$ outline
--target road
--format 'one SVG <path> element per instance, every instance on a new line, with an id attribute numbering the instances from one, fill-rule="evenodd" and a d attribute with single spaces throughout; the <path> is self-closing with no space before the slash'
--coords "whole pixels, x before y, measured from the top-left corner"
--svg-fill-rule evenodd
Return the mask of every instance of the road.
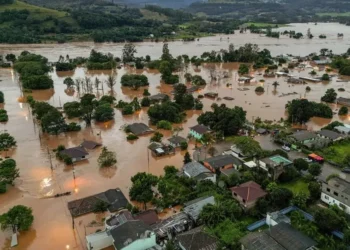
<path id="1" fill-rule="evenodd" d="M 322 172 L 319 177 L 320 180 L 325 181 L 329 175 L 333 174 L 337 174 L 342 178 L 347 180 L 350 181 L 350 177 L 349 174 L 342 173 L 340 169 L 331 165 L 330 164 L 326 162 L 322 164 Z M 261 136 L 256 136 L 254 139 L 260 143 L 261 147 L 265 150 L 270 150 L 281 149 L 281 147 L 277 144 L 273 142 L 271 137 L 269 136 L 271 135 L 259 135 Z M 290 159 L 293 160 L 299 158 L 303 158 L 307 157 L 304 153 L 296 151 L 290 151 L 288 154 Z"/>

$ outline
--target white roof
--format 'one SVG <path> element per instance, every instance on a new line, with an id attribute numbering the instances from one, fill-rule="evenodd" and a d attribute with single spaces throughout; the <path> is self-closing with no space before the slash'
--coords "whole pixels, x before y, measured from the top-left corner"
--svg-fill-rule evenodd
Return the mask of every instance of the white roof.
<path id="1" fill-rule="evenodd" d="M 158 153 L 164 153 L 164 150 L 162 148 L 158 148 L 154 150 Z"/>
<path id="2" fill-rule="evenodd" d="M 254 161 L 251 161 L 243 163 L 250 168 L 255 168 L 257 165 Z"/>
<path id="3" fill-rule="evenodd" d="M 349 127 L 347 126 L 336 126 L 335 129 L 340 132 L 349 133 L 350 131 L 350 125 Z"/>

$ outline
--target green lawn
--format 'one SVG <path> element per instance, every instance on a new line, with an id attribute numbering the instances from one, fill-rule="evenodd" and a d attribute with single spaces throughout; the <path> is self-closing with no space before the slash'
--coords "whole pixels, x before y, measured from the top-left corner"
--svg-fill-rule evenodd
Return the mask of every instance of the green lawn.
<path id="1" fill-rule="evenodd" d="M 294 195 L 295 194 L 300 193 L 302 192 L 308 195 L 309 195 L 308 185 L 307 181 L 306 183 L 303 179 L 298 179 L 298 180 L 291 182 L 287 183 L 279 184 L 280 187 L 286 188 L 292 191 Z"/>
<path id="2" fill-rule="evenodd" d="M 338 143 L 334 145 L 328 147 L 317 152 L 327 160 L 332 161 L 338 164 L 342 165 L 344 162 L 346 156 L 350 154 L 350 141 L 348 140 L 349 141 L 344 140 L 344 141 Z"/>
<path id="3" fill-rule="evenodd" d="M 320 16 L 324 16 L 339 17 L 350 17 L 350 12 L 336 13 L 338 12 L 331 12 L 327 13 L 317 13 L 316 15 Z"/>

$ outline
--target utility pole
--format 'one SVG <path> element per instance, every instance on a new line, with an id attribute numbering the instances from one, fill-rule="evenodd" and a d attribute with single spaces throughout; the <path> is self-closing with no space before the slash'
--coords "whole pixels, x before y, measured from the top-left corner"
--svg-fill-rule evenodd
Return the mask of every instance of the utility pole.
<path id="1" fill-rule="evenodd" d="M 48 146 L 47 148 L 47 152 L 49 157 L 50 165 L 51 170 L 53 170 L 53 166 L 50 152 Z"/>
<path id="2" fill-rule="evenodd" d="M 150 173 L 149 164 L 149 151 L 147 147 L 147 153 L 148 167 L 148 173 Z"/>

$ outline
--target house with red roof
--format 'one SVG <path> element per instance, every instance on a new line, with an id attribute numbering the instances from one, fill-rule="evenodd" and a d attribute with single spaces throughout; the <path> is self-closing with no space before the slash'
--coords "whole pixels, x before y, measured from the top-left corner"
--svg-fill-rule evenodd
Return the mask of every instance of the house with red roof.
<path id="1" fill-rule="evenodd" d="M 231 190 L 233 198 L 237 200 L 244 209 L 249 209 L 254 207 L 259 198 L 265 197 L 268 194 L 261 187 L 260 185 L 253 181 L 250 181 L 231 188 Z"/>

